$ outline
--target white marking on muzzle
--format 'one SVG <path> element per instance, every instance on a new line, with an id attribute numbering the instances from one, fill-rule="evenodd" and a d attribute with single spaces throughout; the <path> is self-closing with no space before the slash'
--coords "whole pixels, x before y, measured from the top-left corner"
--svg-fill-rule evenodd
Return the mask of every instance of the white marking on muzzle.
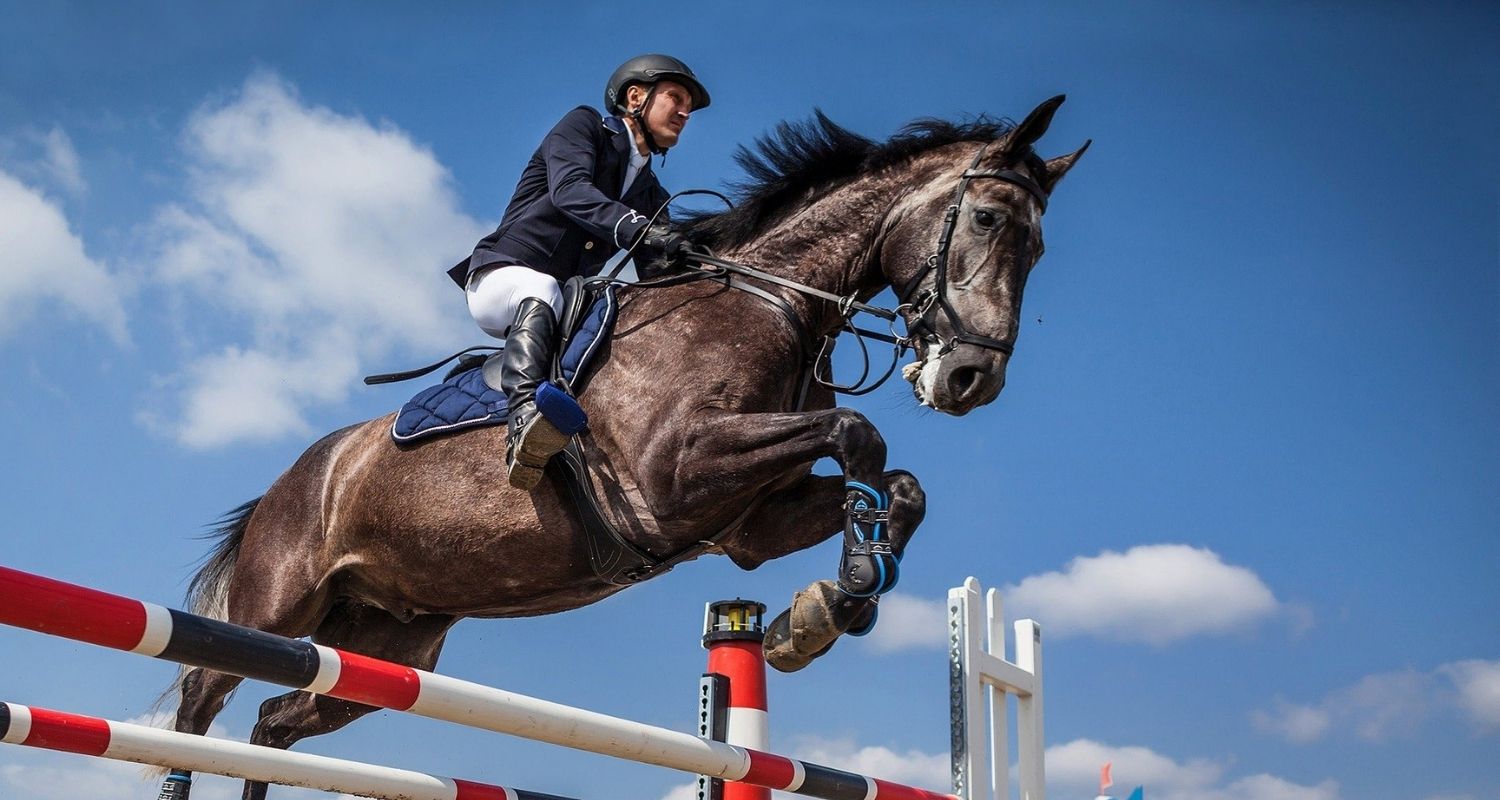
<path id="1" fill-rule="evenodd" d="M 903 377 L 911 383 L 920 404 L 935 409 L 934 400 L 935 387 L 942 357 L 933 357 L 929 355 L 926 359 L 906 365 L 902 371 Z"/>

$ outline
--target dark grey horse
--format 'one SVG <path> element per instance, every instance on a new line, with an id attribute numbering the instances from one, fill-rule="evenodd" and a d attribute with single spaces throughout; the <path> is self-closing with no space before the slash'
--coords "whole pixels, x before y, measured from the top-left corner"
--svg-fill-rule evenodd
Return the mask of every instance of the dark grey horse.
<path id="1" fill-rule="evenodd" d="M 816 386 L 798 410 L 799 376 L 807 363 L 806 336 L 837 332 L 844 320 L 836 304 L 761 281 L 761 287 L 781 296 L 799 321 L 755 295 L 703 280 L 664 288 L 625 291 L 610 354 L 581 399 L 593 424 L 583 439 L 593 485 L 614 525 L 652 554 L 673 554 L 730 528 L 712 549 L 746 569 L 814 545 L 844 530 L 883 526 L 887 549 L 845 557 L 854 566 L 891 567 L 925 514 L 925 498 L 915 476 L 886 469 L 886 444 L 868 420 Z M 529 494 L 510 488 L 503 471 L 504 427 L 483 428 L 405 448 L 391 443 L 389 416 L 339 430 L 314 444 L 263 496 L 228 515 L 217 549 L 192 583 L 192 610 L 244 625 L 431 670 L 452 624 L 463 617 L 515 617 L 555 613 L 594 603 L 623 588 L 596 578 L 586 551 L 585 533 L 561 483 L 550 478 Z M 1084 151 L 1044 161 L 1031 150 L 1062 100 L 1044 102 L 1020 124 L 919 122 L 885 143 L 872 142 L 819 117 L 810 125 L 783 125 L 740 158 L 750 176 L 737 209 L 697 221 L 695 236 L 720 256 L 834 294 L 867 300 L 896 286 L 919 360 L 904 371 L 920 403 L 957 417 L 993 400 L 1002 389 L 1027 275 L 1043 251 L 1040 217 L 1053 187 Z M 869 620 L 875 597 L 850 589 L 843 567 L 838 581 L 814 582 L 771 627 L 766 658 L 780 670 L 798 669 L 829 648 L 840 634 Z M 250 741 L 279 748 L 340 728 L 373 708 L 329 697 L 293 691 L 264 702 Z M 175 729 L 202 735 L 241 678 L 196 668 L 183 674 Z M 878 500 L 862 516 L 848 507 L 853 485 L 869 486 Z M 842 465 L 841 477 L 813 477 L 810 467 L 825 456 Z M 264 797 L 265 784 L 247 784 L 245 797 Z"/>

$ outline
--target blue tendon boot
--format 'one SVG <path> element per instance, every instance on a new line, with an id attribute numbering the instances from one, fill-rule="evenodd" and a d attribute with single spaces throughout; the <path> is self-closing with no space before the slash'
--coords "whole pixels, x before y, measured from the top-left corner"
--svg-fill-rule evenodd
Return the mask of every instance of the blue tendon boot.
<path id="1" fill-rule="evenodd" d="M 899 561 L 887 532 L 888 503 L 883 493 L 861 482 L 849 481 L 847 485 L 845 507 L 844 553 L 839 568 L 838 587 L 853 598 L 866 598 L 885 593 L 895 586 L 899 577 Z"/>
<path id="2" fill-rule="evenodd" d="M 165 778 L 159 794 L 157 800 L 189 800 L 191 786 L 191 773 L 183 770 L 174 770 Z"/>

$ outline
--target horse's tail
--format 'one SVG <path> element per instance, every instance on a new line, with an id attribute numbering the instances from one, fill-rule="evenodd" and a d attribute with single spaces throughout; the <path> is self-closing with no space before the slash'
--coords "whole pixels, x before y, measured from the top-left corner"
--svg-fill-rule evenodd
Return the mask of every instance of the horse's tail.
<path id="1" fill-rule="evenodd" d="M 186 597 L 187 610 L 196 615 L 222 620 L 227 617 L 227 596 L 229 584 L 251 516 L 262 498 L 255 498 L 224 514 L 203 538 L 218 540 L 190 581 Z M 170 727 L 170 719 L 159 713 L 170 699 L 180 694 L 183 682 L 191 668 L 182 665 L 173 682 L 156 699 L 151 706 L 157 717 L 156 724 Z M 166 773 L 160 769 L 147 769 L 147 774 Z"/>
<path id="2" fill-rule="evenodd" d="M 244 503 L 220 517 L 215 526 L 204 538 L 218 541 L 191 580 L 187 592 L 187 606 L 190 613 L 219 620 L 226 619 L 227 592 L 230 579 L 251 517 L 262 498 L 256 498 Z"/>

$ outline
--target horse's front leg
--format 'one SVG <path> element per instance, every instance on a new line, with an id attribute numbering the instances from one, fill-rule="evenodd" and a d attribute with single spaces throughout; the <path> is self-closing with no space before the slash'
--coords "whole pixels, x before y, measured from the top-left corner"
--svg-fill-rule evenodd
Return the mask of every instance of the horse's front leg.
<path id="1" fill-rule="evenodd" d="M 723 551 L 738 565 L 749 570 L 768 560 L 810 547 L 829 538 L 845 526 L 846 485 L 842 477 L 810 476 L 791 487 L 774 493 L 743 523 L 738 534 L 722 544 Z M 840 589 L 835 581 L 821 580 L 796 593 L 789 608 L 773 620 L 768 631 L 764 649 L 767 662 L 785 673 L 800 669 L 827 651 L 841 634 L 862 635 L 872 629 L 876 621 L 878 596 L 855 597 Z M 885 472 L 882 483 L 890 500 L 887 524 L 891 543 L 898 560 L 925 514 L 925 495 L 916 478 L 908 472 L 898 470 Z"/>
<path id="2" fill-rule="evenodd" d="M 842 528 L 845 543 L 836 581 L 819 581 L 796 595 L 791 608 L 776 619 L 767 633 L 767 661 L 784 672 L 801 668 L 828 649 L 840 634 L 851 629 L 864 632 L 873 624 L 875 598 L 895 585 L 901 552 L 926 509 L 920 486 L 908 472 L 884 473 L 886 450 L 882 436 L 864 416 L 850 409 L 838 408 L 816 412 L 747 414 L 704 412 L 688 428 L 687 445 L 678 452 L 676 462 L 692 470 L 675 470 L 665 505 L 690 517 L 694 509 L 721 507 L 727 491 L 771 487 L 808 469 L 818 458 L 831 457 L 843 467 L 843 478 L 802 478 L 790 488 L 777 491 L 743 527 L 743 533 L 724 549 L 744 567 L 811 546 Z"/>

